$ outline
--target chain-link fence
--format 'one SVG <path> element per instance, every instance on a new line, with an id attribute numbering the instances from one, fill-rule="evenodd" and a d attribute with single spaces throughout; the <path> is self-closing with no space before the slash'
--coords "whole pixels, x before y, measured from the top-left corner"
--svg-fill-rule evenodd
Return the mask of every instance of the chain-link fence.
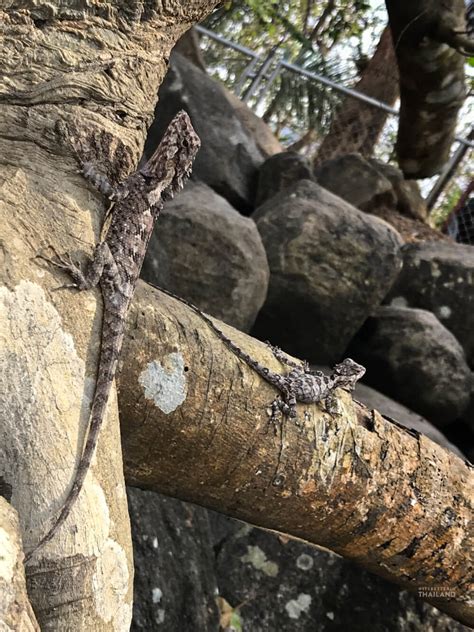
<path id="1" fill-rule="evenodd" d="M 394 86 L 398 86 L 397 64 L 385 65 L 382 71 L 387 92 L 380 94 L 381 100 L 372 98 L 345 85 L 354 79 L 345 70 L 333 65 L 325 69 L 301 67 L 280 58 L 277 49 L 272 49 L 265 57 L 198 25 L 197 31 L 206 37 L 201 39 L 201 47 L 209 73 L 223 82 L 269 124 L 284 147 L 312 157 L 317 164 L 344 152 L 356 151 L 367 157 L 373 157 L 386 162 L 393 162 L 398 123 L 398 110 L 387 103 L 395 99 Z M 442 225 L 449 212 L 457 203 L 466 186 L 466 177 L 474 145 L 473 138 L 456 137 L 451 160 L 441 175 L 421 183 L 421 188 L 432 211 L 432 224 Z"/>
<path id="2" fill-rule="evenodd" d="M 452 237 L 456 242 L 470 245 L 474 245 L 474 182 L 472 179 L 460 197 L 457 203 L 448 217 L 444 227 L 446 233 Z"/>

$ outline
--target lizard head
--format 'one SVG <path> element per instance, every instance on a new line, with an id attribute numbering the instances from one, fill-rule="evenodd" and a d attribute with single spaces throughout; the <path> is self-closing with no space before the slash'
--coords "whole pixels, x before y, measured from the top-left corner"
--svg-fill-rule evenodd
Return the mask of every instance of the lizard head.
<path id="1" fill-rule="evenodd" d="M 173 196 L 183 187 L 185 179 L 190 175 L 194 159 L 201 145 L 200 140 L 193 127 L 189 115 L 182 109 L 175 116 L 169 124 L 156 150 L 143 167 L 140 170 L 140 174 L 145 178 L 149 202 L 153 205 L 158 203 L 162 200 Z"/>
<path id="2" fill-rule="evenodd" d="M 334 367 L 334 379 L 337 383 L 338 386 L 348 388 L 352 390 L 354 388 L 357 381 L 362 378 L 366 371 L 366 369 L 361 365 L 349 358 L 348 357 Z"/>

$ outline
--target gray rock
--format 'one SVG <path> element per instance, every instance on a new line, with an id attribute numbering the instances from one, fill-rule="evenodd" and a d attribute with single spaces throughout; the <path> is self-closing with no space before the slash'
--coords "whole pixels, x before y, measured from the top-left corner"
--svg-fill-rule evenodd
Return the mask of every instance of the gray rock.
<path id="1" fill-rule="evenodd" d="M 257 115 L 252 109 L 235 94 L 223 86 L 221 86 L 227 99 L 228 99 L 244 128 L 254 140 L 263 157 L 268 157 L 284 151 L 284 147 L 280 143 L 271 129 L 262 118 Z"/>
<path id="2" fill-rule="evenodd" d="M 403 248 L 403 268 L 390 294 L 390 302 L 394 305 L 405 305 L 425 309 L 433 312 L 437 317 L 456 337 L 464 349 L 469 364 L 474 369 L 474 247 L 446 242 L 436 242 L 408 244 Z"/>
<path id="3" fill-rule="evenodd" d="M 220 592 L 232 606 L 240 605 L 237 612 L 243 629 L 253 632 L 339 632 L 343 631 L 358 632 L 461 632 L 467 628 L 421 600 L 329 551 L 231 521 L 220 515 L 210 513 L 212 532 L 219 537 L 216 543 L 216 570 Z"/>
<path id="4" fill-rule="evenodd" d="M 462 415 L 461 419 L 467 426 L 470 430 L 470 433 L 473 434 L 474 432 L 474 379 L 472 385 L 470 396 L 470 401 L 469 405 Z M 471 441 L 472 447 L 474 450 L 474 435 Z"/>
<path id="5" fill-rule="evenodd" d="M 312 168 L 309 162 L 306 158 L 295 152 L 283 152 L 275 155 L 266 160 L 260 168 L 258 182 L 256 201 L 255 206 L 259 206 L 276 194 L 290 187 L 303 179 L 313 179 L 313 173 Z"/>
<path id="6" fill-rule="evenodd" d="M 135 569 L 132 632 L 149 632 L 153 631 L 172 632 L 193 632 L 197 630 L 219 632 L 219 614 L 215 598 L 217 591 L 217 581 L 214 568 L 214 553 L 212 547 L 212 534 L 207 510 L 150 492 L 128 487 L 127 492 L 132 531 Z"/>
<path id="7" fill-rule="evenodd" d="M 267 300 L 257 320 L 254 332 L 259 337 L 269 339 L 291 353 L 315 362 L 332 363 L 340 358 L 348 343 L 372 310 L 384 298 L 400 269 L 401 258 L 399 251 L 401 240 L 397 232 L 382 220 L 359 211 L 313 182 L 305 180 L 274 197 L 258 209 L 254 215 L 268 256 L 271 274 Z"/>
<path id="8" fill-rule="evenodd" d="M 238 210 L 249 214 L 253 208 L 259 167 L 264 160 L 254 141 L 242 124 L 220 85 L 182 56 L 173 54 L 168 72 L 159 92 L 159 101 L 155 113 L 155 120 L 150 129 L 145 147 L 146 156 L 150 155 L 156 147 L 167 124 L 179 109 L 184 108 L 190 115 L 194 126 L 203 142 L 194 164 L 193 178 L 203 181 L 224 197 Z"/>
<path id="9" fill-rule="evenodd" d="M 421 416 L 399 403 L 376 390 L 366 385 L 359 382 L 356 386 L 354 393 L 355 399 L 359 400 L 370 409 L 376 409 L 382 414 L 398 422 L 407 428 L 412 429 L 428 437 L 435 442 L 461 457 L 465 457 L 459 448 L 448 440 L 449 439 L 431 423 Z"/>
<path id="10" fill-rule="evenodd" d="M 396 198 L 396 209 L 403 215 L 416 219 L 425 220 L 428 215 L 428 210 L 424 198 L 422 197 L 418 183 L 414 180 L 409 180 L 405 179 L 403 173 L 397 168 L 392 165 L 384 163 L 374 159 L 370 159 L 369 162 L 373 167 L 387 178 L 391 182 Z"/>
<path id="11" fill-rule="evenodd" d="M 437 319 L 432 313 L 424 310 L 384 306 L 380 308 L 369 318 L 351 343 L 348 353 L 367 368 L 366 381 L 380 391 L 393 397 L 413 410 L 425 416 L 438 426 L 444 425 L 460 416 L 469 404 L 472 375 L 466 362 L 463 350 L 457 340 Z"/>
<path id="12" fill-rule="evenodd" d="M 166 204 L 150 242 L 142 273 L 144 279 L 171 291 L 225 322 L 245 331 L 250 329 L 266 297 L 269 275 L 268 263 L 262 241 L 253 219 L 244 217 L 231 207 L 227 201 L 205 185 L 191 182 L 175 199 Z"/>
<path id="13" fill-rule="evenodd" d="M 334 159 L 325 162 L 315 169 L 314 174 L 317 181 L 320 185 L 364 212 L 376 212 L 377 207 L 384 206 L 395 208 L 397 200 L 390 180 L 360 155 L 355 153 L 340 156 Z"/>

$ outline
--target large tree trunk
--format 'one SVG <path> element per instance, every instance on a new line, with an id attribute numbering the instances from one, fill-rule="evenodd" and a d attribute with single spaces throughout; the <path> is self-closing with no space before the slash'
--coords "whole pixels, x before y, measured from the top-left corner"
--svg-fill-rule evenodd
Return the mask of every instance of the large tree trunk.
<path id="1" fill-rule="evenodd" d="M 1 101 L 0 133 L 2 248 L 0 307 L 2 314 L 1 362 L 0 489 L 19 513 L 25 549 L 31 550 L 51 525 L 69 489 L 82 448 L 94 385 L 101 326 L 100 292 L 51 291 L 65 278 L 33 258 L 43 246 L 53 245 L 58 251 L 89 252 L 98 241 L 105 206 L 101 195 L 94 194 L 77 171 L 77 163 L 67 138 L 74 126 L 91 138 L 91 158 L 105 168 L 111 160 L 110 175 L 122 177 L 135 166 L 140 156 L 148 124 L 152 121 L 158 87 L 164 76 L 170 51 L 179 36 L 214 7 L 216 0 L 85 3 L 81 1 L 40 3 L 30 1 L 8 3 L 9 9 L 1 13 L 0 97 Z M 129 630 L 131 615 L 133 567 L 115 395 L 111 399 L 93 467 L 74 510 L 54 539 L 34 556 L 27 567 L 28 591 L 42 630 Z"/>
<path id="2" fill-rule="evenodd" d="M 409 3 L 396 0 L 386 0 L 400 74 L 400 87 L 401 97 L 399 126 L 396 148 L 399 166 L 408 178 L 426 178 L 439 172 L 448 160 L 456 125 L 458 112 L 465 98 L 464 73 L 464 58 L 458 51 L 466 52 L 470 42 L 470 53 L 474 56 L 474 39 L 462 34 L 466 29 L 464 14 L 465 9 L 463 0 L 413 0 Z"/>
<path id="3" fill-rule="evenodd" d="M 0 494 L 0 544 L 1 548 L 0 561 L 0 629 L 6 631 L 33 632 L 39 632 L 40 630 L 27 595 L 24 569 L 23 564 L 23 550 L 18 517 L 16 512 Z"/>
<path id="4" fill-rule="evenodd" d="M 329 131 L 321 143 L 314 160 L 314 164 L 318 165 L 325 161 L 347 153 L 357 152 L 367 157 L 372 156 L 376 144 L 385 124 L 387 117 L 387 112 L 353 97 L 348 96 L 343 99 L 336 112 Z M 399 93 L 399 77 L 390 29 L 388 25 L 384 30 L 374 54 L 361 74 L 360 79 L 354 87 L 356 91 L 363 93 L 388 105 L 394 105 Z"/>
<path id="5" fill-rule="evenodd" d="M 416 592 L 442 610 L 468 624 L 474 623 L 474 609 L 469 600 L 469 585 L 472 575 L 472 548 L 470 540 L 473 506 L 473 470 L 466 462 L 415 431 L 411 431 L 352 400 L 349 394 L 339 390 L 339 415 L 330 416 L 319 406 L 298 406 L 299 425 L 287 419 L 276 433 L 268 423 L 268 408 L 276 392 L 250 368 L 231 354 L 200 317 L 182 304 L 141 283 L 131 312 L 119 384 L 125 471 L 128 483 L 203 505 L 252 524 L 285 533 L 331 549 L 378 574 Z M 245 351 L 269 368 L 280 373 L 283 369 L 265 345 L 219 322 L 219 326 Z"/>

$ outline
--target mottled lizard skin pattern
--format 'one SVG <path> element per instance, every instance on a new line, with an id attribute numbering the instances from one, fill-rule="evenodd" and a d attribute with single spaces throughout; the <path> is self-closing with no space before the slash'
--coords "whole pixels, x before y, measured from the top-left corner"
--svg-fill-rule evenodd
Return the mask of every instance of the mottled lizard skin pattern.
<path id="1" fill-rule="evenodd" d="M 146 163 L 116 188 L 89 162 L 82 162 L 80 154 L 80 145 L 76 140 L 74 147 L 82 164 L 83 173 L 97 188 L 115 202 L 110 215 L 110 222 L 104 239 L 97 247 L 85 273 L 67 257 L 57 257 L 53 260 L 48 260 L 69 273 L 75 283 L 65 287 L 73 287 L 79 290 L 88 290 L 100 284 L 104 306 L 100 357 L 87 437 L 85 445 L 72 487 L 56 520 L 51 528 L 38 544 L 26 557 L 26 562 L 42 546 L 51 540 L 68 516 L 81 490 L 96 447 L 100 429 L 102 425 L 122 346 L 126 316 L 132 299 L 154 225 L 166 200 L 173 197 L 183 186 L 191 171 L 193 162 L 200 145 L 200 140 L 193 128 L 188 114 L 181 110 L 170 123 L 157 149 Z"/>

